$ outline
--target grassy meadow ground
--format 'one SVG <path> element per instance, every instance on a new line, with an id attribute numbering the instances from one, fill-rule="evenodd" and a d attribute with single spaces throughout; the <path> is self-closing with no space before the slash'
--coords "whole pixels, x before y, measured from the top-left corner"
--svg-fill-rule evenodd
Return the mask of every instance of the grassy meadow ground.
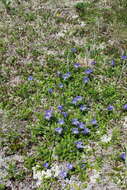
<path id="1" fill-rule="evenodd" d="M 127 13 L 126 15 L 127 4 L 126 0 L 77 0 L 0 0 L 0 111 L 0 190 L 63 190 L 127 190 L 127 160 L 126 156 L 127 142 Z"/>

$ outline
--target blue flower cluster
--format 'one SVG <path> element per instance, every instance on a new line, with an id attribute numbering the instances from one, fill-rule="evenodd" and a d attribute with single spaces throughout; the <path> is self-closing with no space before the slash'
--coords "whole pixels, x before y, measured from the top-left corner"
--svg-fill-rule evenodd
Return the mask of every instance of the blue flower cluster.
<path id="1" fill-rule="evenodd" d="M 73 142 L 76 149 L 76 151 L 82 151 L 84 148 L 84 143 L 81 139 L 80 137 L 84 137 L 85 135 L 85 138 L 89 137 L 91 134 L 92 129 L 94 129 L 98 126 L 98 122 L 96 118 L 94 118 L 87 123 L 81 121 L 81 117 L 80 119 L 71 117 L 68 111 L 66 113 L 66 106 L 64 105 L 58 105 L 57 109 L 59 114 L 61 115 L 60 118 L 56 118 L 55 122 L 54 133 L 59 137 L 63 136 L 65 131 L 72 135 L 76 141 L 74 142 Z M 70 100 L 69 105 L 71 105 L 71 107 L 78 108 L 80 113 L 85 115 L 89 110 L 89 106 L 85 104 L 84 103 L 84 98 L 82 95 L 78 95 L 76 96 L 72 96 L 74 97 Z M 92 79 L 92 78 L 94 71 L 92 68 L 88 68 L 82 73 L 86 75 L 83 77 L 83 81 L 85 84 L 89 83 Z M 60 82 L 61 80 L 63 83 L 59 83 L 58 87 L 61 89 L 63 89 L 64 85 L 67 86 L 66 85 L 66 81 L 64 84 L 65 79 L 67 82 L 72 75 L 72 73 L 70 72 L 68 72 L 64 74 L 59 73 L 59 77 L 61 78 Z M 49 121 L 50 120 L 52 119 L 54 112 L 53 114 L 53 110 L 49 109 L 50 110 L 46 110 L 45 113 L 44 118 Z M 108 105 L 106 109 L 108 114 L 113 113 L 115 109 L 116 108 L 112 105 Z M 63 170 L 59 175 L 63 178 L 66 178 L 68 174 L 67 173 L 67 172 Z M 76 63 L 73 65 L 76 71 L 81 67 L 80 63 Z M 68 163 L 67 166 L 68 169 L 71 170 L 74 168 L 72 164 Z M 126 111 L 127 111 L 127 104 L 123 105 L 123 110 Z M 124 153 L 120 156 L 122 160 L 125 160 L 125 155 Z M 70 50 L 74 53 L 78 52 L 77 51 L 77 49 L 73 48 Z M 115 66 L 115 62 L 113 59 L 110 65 Z M 121 59 L 123 60 L 127 59 L 127 56 L 122 56 Z M 49 90 L 49 93 L 53 93 L 53 89 L 51 87 Z M 46 163 L 45 162 L 44 167 L 48 168 L 50 166 Z M 96 63 L 94 60 L 91 64 L 91 65 L 95 65 Z M 57 124 L 57 128 L 56 126 Z"/>

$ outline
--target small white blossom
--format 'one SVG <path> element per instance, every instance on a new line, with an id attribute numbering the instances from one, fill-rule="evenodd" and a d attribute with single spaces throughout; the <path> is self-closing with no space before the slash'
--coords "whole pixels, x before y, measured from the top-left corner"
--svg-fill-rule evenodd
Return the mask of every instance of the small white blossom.
<path id="1" fill-rule="evenodd" d="M 37 180 L 37 184 L 38 186 L 42 183 L 42 179 L 44 178 L 48 178 L 52 177 L 52 171 L 49 169 L 48 169 L 45 171 L 41 170 L 43 171 L 39 170 L 39 166 L 37 164 L 37 166 L 32 168 L 33 170 L 33 179 L 36 179 Z"/>
<path id="2" fill-rule="evenodd" d="M 36 179 L 37 181 L 37 186 L 38 186 L 42 183 L 43 179 L 44 178 L 59 177 L 59 174 L 64 167 L 64 166 L 56 164 L 55 164 L 50 168 L 52 169 L 47 169 L 46 171 L 42 170 L 40 170 L 38 165 L 37 165 L 31 169 L 33 169 L 33 179 Z"/>
<path id="3" fill-rule="evenodd" d="M 96 183 L 96 181 L 99 177 L 99 172 L 95 170 L 93 170 L 93 175 L 90 176 L 90 182 L 92 183 Z"/>
<path id="4" fill-rule="evenodd" d="M 125 117 L 123 125 L 123 128 L 127 129 L 127 117 Z"/>
<path id="5" fill-rule="evenodd" d="M 111 141 L 112 136 L 110 135 L 111 136 L 105 135 L 104 134 L 101 138 L 101 141 L 105 143 L 107 143 Z"/>

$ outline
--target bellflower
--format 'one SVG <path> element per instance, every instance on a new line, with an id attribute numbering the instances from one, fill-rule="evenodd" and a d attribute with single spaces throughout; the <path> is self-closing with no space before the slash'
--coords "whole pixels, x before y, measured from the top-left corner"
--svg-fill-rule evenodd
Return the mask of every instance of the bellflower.
<path id="1" fill-rule="evenodd" d="M 80 149 L 84 148 L 83 143 L 82 141 L 78 141 L 76 142 L 75 143 L 77 148 Z"/>
<path id="2" fill-rule="evenodd" d="M 62 76 L 64 80 L 68 79 L 71 75 L 71 74 L 72 73 L 68 72 Z"/>
<path id="3" fill-rule="evenodd" d="M 123 60 L 127 59 L 127 56 L 123 55 L 124 56 L 121 56 L 122 61 Z"/>
<path id="4" fill-rule="evenodd" d="M 72 104 L 76 104 L 77 102 L 82 100 L 82 96 L 76 96 L 74 99 L 73 97 Z"/>
<path id="5" fill-rule="evenodd" d="M 59 127 L 54 129 L 56 130 L 55 131 L 59 134 L 61 134 L 63 130 L 63 128 Z"/>
<path id="6" fill-rule="evenodd" d="M 59 174 L 59 176 L 64 179 L 67 177 L 67 172 L 63 170 L 63 172 L 62 170 Z"/>
<path id="7" fill-rule="evenodd" d="M 29 81 L 33 80 L 33 78 L 34 77 L 30 76 L 28 78 Z"/>
<path id="8" fill-rule="evenodd" d="M 61 112 L 63 110 L 63 106 L 61 105 L 59 105 L 58 108 Z"/>
<path id="9" fill-rule="evenodd" d="M 49 168 L 49 163 L 45 162 L 47 163 L 45 163 L 42 165 L 46 168 Z"/>
<path id="10" fill-rule="evenodd" d="M 85 129 L 81 132 L 86 135 L 90 133 L 90 130 L 87 128 L 83 128 Z"/>
<path id="11" fill-rule="evenodd" d="M 45 113 L 45 117 L 44 115 L 45 119 L 50 120 L 50 119 L 52 116 L 52 110 L 46 110 Z"/>
<path id="12" fill-rule="evenodd" d="M 67 167 L 70 171 L 71 170 L 74 168 L 72 164 L 71 163 L 67 163 Z"/>
<path id="13" fill-rule="evenodd" d="M 110 104 L 107 108 L 108 111 L 112 111 L 114 108 L 115 107 L 111 105 Z"/>
<path id="14" fill-rule="evenodd" d="M 81 165 L 81 169 L 82 169 L 86 168 L 86 164 L 84 163 L 82 164 Z"/>
<path id="15" fill-rule="evenodd" d="M 63 119 L 59 119 L 58 122 L 58 124 L 63 125 L 64 124 L 64 120 Z"/>
<path id="16" fill-rule="evenodd" d="M 72 128 L 72 133 L 75 134 L 79 134 L 78 128 Z"/>
<path id="17" fill-rule="evenodd" d="M 93 125 L 97 125 L 97 121 L 98 120 L 94 119 L 92 120 L 91 121 L 92 126 Z"/>
<path id="18" fill-rule="evenodd" d="M 61 113 L 65 118 L 69 115 L 68 114 L 67 112 L 61 112 Z"/>
<path id="19" fill-rule="evenodd" d="M 47 92 L 52 93 L 53 91 L 53 89 L 51 88 L 47 90 L 49 91 Z"/>
<path id="20" fill-rule="evenodd" d="M 76 69 L 80 67 L 80 64 L 79 63 L 75 63 L 74 66 Z"/>
<path id="21" fill-rule="evenodd" d="M 87 110 L 87 107 L 84 105 L 80 105 L 80 110 L 83 111 Z"/>
<path id="22" fill-rule="evenodd" d="M 77 49 L 75 48 L 71 48 L 71 51 L 74 53 L 78 52 L 77 51 Z"/>
<path id="23" fill-rule="evenodd" d="M 124 162 L 126 159 L 126 153 L 122 153 L 120 156 L 120 157 Z"/>
<path id="24" fill-rule="evenodd" d="M 115 61 L 113 59 L 111 62 L 111 66 L 115 66 Z"/>
<path id="25" fill-rule="evenodd" d="M 93 71 L 93 70 L 89 68 L 85 70 L 86 75 L 87 74 L 91 74 Z"/>
<path id="26" fill-rule="evenodd" d="M 58 86 L 60 86 L 58 87 L 62 89 L 64 86 L 61 82 Z"/>
<path id="27" fill-rule="evenodd" d="M 72 104 L 76 104 L 77 103 L 77 99 L 75 97 L 72 101 Z"/>
<path id="28" fill-rule="evenodd" d="M 83 122 L 80 122 L 78 125 L 78 126 L 80 129 L 84 129 L 85 125 Z"/>
<path id="29" fill-rule="evenodd" d="M 127 105 L 126 103 L 123 107 L 124 110 L 127 110 Z"/>
<path id="30" fill-rule="evenodd" d="M 91 64 L 91 65 L 95 65 L 96 63 L 96 61 L 92 61 Z"/>
<path id="31" fill-rule="evenodd" d="M 87 77 L 85 77 L 84 76 L 83 81 L 85 84 L 89 82 L 91 80 Z"/>
<path id="32" fill-rule="evenodd" d="M 78 119 L 74 118 L 73 120 L 72 118 L 72 124 L 76 126 L 80 125 L 79 124 L 79 123 Z"/>
<path id="33" fill-rule="evenodd" d="M 81 101 L 82 100 L 82 96 L 78 96 L 76 97 L 77 101 Z"/>

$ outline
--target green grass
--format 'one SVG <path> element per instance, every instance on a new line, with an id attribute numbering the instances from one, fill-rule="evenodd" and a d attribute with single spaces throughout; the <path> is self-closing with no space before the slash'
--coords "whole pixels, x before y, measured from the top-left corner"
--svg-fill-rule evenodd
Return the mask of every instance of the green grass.
<path id="1" fill-rule="evenodd" d="M 120 189 L 127 189 L 125 181 L 126 175 L 125 162 L 119 158 L 121 153 L 125 151 L 127 145 L 126 138 L 126 134 L 122 126 L 122 120 L 126 117 L 127 111 L 123 111 L 123 107 L 127 102 L 126 83 L 127 59 L 122 61 L 121 56 L 127 54 L 126 50 L 127 44 L 126 37 L 126 26 L 127 18 L 125 14 L 126 2 L 122 1 L 112 1 L 108 7 L 104 6 L 102 0 L 86 3 L 82 2 L 76 3 L 70 9 L 65 6 L 60 6 L 50 9 L 50 7 L 58 6 L 56 2 L 55 6 L 49 1 L 44 1 L 40 2 L 37 0 L 35 5 L 31 7 L 32 1 L 20 3 L 17 1 L 10 2 L 2 1 L 0 11 L 1 18 L 0 21 L 1 38 L 0 42 L 1 80 L 0 97 L 1 101 L 0 108 L 2 111 L 2 126 L 0 130 L 1 146 L 3 150 L 6 148 L 6 156 L 17 154 L 24 156 L 24 163 L 21 164 L 26 170 L 17 169 L 19 164 L 8 164 L 8 175 L 5 181 L 5 186 L 7 179 L 23 182 L 23 180 L 29 178 L 28 173 L 30 172 L 32 177 L 32 167 L 39 165 L 41 170 L 46 170 L 42 166 L 47 161 L 52 168 L 54 163 L 58 163 L 71 162 L 74 166 L 75 170 L 69 172 L 69 178 L 76 175 L 83 185 L 87 186 L 90 177 L 89 172 L 95 169 L 101 172 L 106 158 L 110 164 L 109 178 L 117 184 Z M 77 118 L 80 122 L 84 122 L 90 131 L 90 135 L 83 135 L 81 132 L 77 135 L 72 134 L 72 129 L 77 127 L 72 124 L 72 118 Z M 45 189 L 61 188 L 57 178 L 44 179 L 44 185 L 40 186 L 38 190 Z M 64 118 L 64 121 L 62 135 L 56 133 L 55 129 L 60 126 L 58 120 Z M 110 142 L 104 144 L 101 140 L 103 135 L 109 135 L 109 131 L 111 131 L 112 138 Z M 45 111 L 53 108 L 53 116 L 49 121 L 45 119 Z M 64 111 L 68 113 L 67 119 L 63 117 L 57 106 L 64 105 Z M 77 105 L 73 105 L 72 100 L 77 96 L 83 96 L 82 100 Z M 85 147 L 84 149 L 76 149 L 75 141 L 82 141 Z M 83 72 L 90 67 L 94 72 L 89 75 Z M 72 74 L 68 79 L 64 80 L 62 76 L 68 72 Z M 89 108 L 85 111 L 80 110 L 81 103 Z M 90 81 L 86 84 L 83 83 L 83 78 L 88 76 Z M 97 127 L 90 123 L 92 119 L 97 119 Z M 74 68 L 74 63 L 79 62 L 81 66 L 77 69 Z M 107 108 L 110 104 L 114 106 L 113 111 L 108 111 Z M 85 157 L 85 169 L 80 168 Z M 115 66 L 110 65 L 113 59 L 115 62 Z M 33 77 L 33 80 L 28 80 L 29 75 Z M 71 48 L 76 48 L 76 52 L 72 52 Z M 96 61 L 96 65 L 91 65 L 92 61 Z M 75 189 L 84 189 L 76 185 Z M 80 22 L 87 24 L 81 27 Z M 58 87 L 62 82 L 63 88 Z M 50 87 L 54 92 L 49 92 Z M 71 187 L 66 186 L 66 189 L 71 189 Z M 50 6 L 45 8 L 46 3 Z M 0 189 L 5 188 L 1 185 Z M 76 15 L 78 17 L 71 17 Z M 61 73 L 59 77 L 58 72 Z"/>

